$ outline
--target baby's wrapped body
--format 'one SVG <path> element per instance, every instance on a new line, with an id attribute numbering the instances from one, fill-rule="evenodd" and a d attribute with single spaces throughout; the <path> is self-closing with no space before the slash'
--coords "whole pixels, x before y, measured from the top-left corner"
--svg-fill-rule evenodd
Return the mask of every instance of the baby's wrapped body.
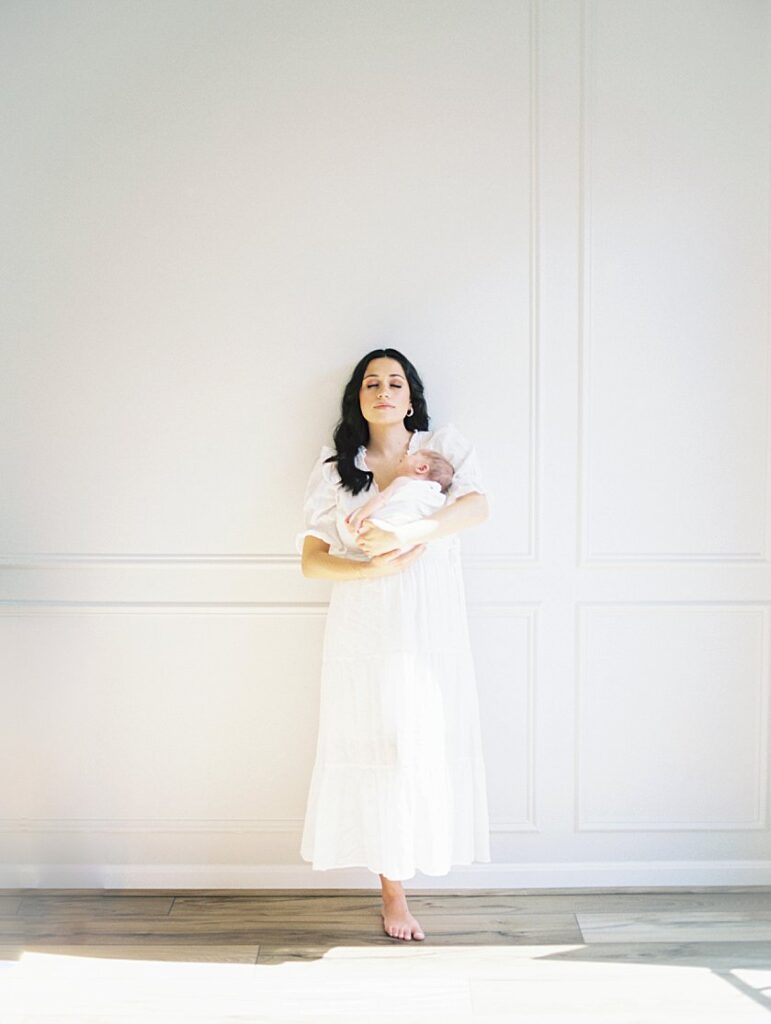
<path id="1" fill-rule="evenodd" d="M 372 524 L 386 531 L 393 531 L 400 526 L 430 515 L 445 504 L 447 499 L 443 493 L 439 482 L 409 477 L 401 477 L 386 503 L 378 509 L 373 515 L 366 517 Z M 404 548 L 400 549 L 401 553 L 411 550 L 415 545 L 411 544 Z"/>

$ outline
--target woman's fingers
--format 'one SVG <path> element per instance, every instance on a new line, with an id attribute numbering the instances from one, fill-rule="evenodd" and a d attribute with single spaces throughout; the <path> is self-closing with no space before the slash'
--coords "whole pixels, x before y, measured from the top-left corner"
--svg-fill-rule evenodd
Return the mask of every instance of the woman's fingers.
<path id="1" fill-rule="evenodd" d="M 410 550 L 398 556 L 393 560 L 395 564 L 402 565 L 407 564 L 421 555 L 426 546 L 425 543 L 420 543 Z"/>
<path id="2" fill-rule="evenodd" d="M 399 548 L 384 552 L 372 557 L 372 560 L 378 564 L 387 564 L 397 563 L 403 557 L 399 552 Z"/>
<path id="3" fill-rule="evenodd" d="M 418 557 L 424 551 L 426 547 L 426 543 L 419 543 L 410 551 L 405 554 L 408 556 L 412 556 L 413 559 Z"/>

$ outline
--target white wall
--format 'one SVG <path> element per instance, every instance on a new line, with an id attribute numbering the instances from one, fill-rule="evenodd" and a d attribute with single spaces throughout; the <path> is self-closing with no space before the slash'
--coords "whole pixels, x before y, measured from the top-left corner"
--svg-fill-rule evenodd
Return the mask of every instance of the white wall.
<path id="1" fill-rule="evenodd" d="M 759 0 L 416 0 L 21 2 L 0 9 L 0 179 L 3 200 L 1 548 L 0 885 L 211 886 L 377 885 L 367 869 L 320 873 L 299 859 L 299 839 L 315 740 L 321 637 L 329 584 L 302 578 L 292 544 L 309 465 L 335 422 L 341 389 L 358 357 L 376 344 L 400 347 L 422 372 L 435 425 L 452 419 L 475 441 L 491 485 L 497 516 L 462 537 L 487 758 L 494 864 L 454 871 L 446 885 L 770 884 L 768 769 L 771 571 L 769 484 L 769 189 L 771 6 Z"/>

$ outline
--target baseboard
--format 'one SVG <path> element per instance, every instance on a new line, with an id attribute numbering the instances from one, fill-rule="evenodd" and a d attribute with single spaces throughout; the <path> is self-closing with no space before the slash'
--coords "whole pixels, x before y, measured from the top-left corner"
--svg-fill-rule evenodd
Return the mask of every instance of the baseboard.
<path id="1" fill-rule="evenodd" d="M 522 863 L 483 863 L 456 867 L 446 876 L 416 875 L 403 883 L 408 891 L 469 890 L 559 891 L 676 889 L 687 892 L 704 888 L 771 887 L 771 860 L 745 861 L 657 861 Z M 352 867 L 315 871 L 310 865 L 149 864 L 0 864 L 0 889 L 15 891 L 20 889 L 139 890 L 234 890 L 248 892 L 268 890 L 367 889 L 379 890 L 379 877 L 367 868 Z"/>

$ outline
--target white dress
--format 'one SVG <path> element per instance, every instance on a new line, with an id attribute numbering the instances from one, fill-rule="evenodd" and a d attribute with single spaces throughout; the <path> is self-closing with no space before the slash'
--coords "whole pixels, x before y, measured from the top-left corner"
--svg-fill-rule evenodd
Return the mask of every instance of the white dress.
<path id="1" fill-rule="evenodd" d="M 453 865 L 490 862 L 488 806 L 476 682 L 468 628 L 458 533 L 429 541 L 419 558 L 395 574 L 376 578 L 333 581 L 324 634 L 317 747 L 307 800 L 300 856 L 318 870 L 362 865 L 393 880 L 407 880 L 418 870 L 427 875 L 446 875 Z M 367 560 L 343 520 L 349 512 L 369 500 L 377 485 L 354 496 L 342 486 L 336 464 L 322 461 L 336 450 L 324 444 L 310 475 L 304 499 L 305 530 L 295 536 L 298 554 L 309 533 L 330 544 L 330 555 Z M 440 451 L 452 464 L 456 474 L 446 496 L 447 504 L 474 490 L 486 494 L 475 449 L 453 424 L 412 434 L 408 452 L 428 447 Z M 366 449 L 361 445 L 355 463 L 366 471 Z"/>

